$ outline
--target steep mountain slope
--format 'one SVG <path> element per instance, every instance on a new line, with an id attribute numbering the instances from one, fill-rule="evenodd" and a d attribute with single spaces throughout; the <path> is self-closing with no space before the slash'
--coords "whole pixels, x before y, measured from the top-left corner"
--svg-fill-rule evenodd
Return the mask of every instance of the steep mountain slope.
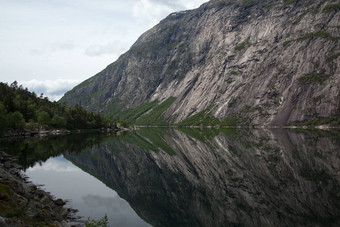
<path id="1" fill-rule="evenodd" d="M 340 1 L 322 0 L 311 1 L 307 0 L 289 0 L 285 1 L 267 0 L 213 0 L 195 10 L 176 13 L 172 14 L 141 36 L 131 48 L 116 61 L 101 72 L 77 86 L 66 94 L 60 101 L 73 105 L 79 104 L 91 111 L 104 113 L 113 117 L 123 117 L 141 124 L 152 124 L 156 122 L 164 122 L 177 123 L 187 119 L 183 124 L 190 124 L 207 119 L 215 124 L 251 124 L 284 125 L 318 119 L 334 117 L 339 118 L 340 110 L 340 68 L 340 47 L 339 43 L 340 31 Z M 160 106 L 164 100 L 168 102 Z"/>

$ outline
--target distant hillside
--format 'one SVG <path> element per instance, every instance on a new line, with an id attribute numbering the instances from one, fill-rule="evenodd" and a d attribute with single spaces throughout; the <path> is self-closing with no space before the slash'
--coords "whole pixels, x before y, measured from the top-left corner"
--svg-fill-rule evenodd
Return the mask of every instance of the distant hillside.
<path id="1" fill-rule="evenodd" d="M 191 125 L 280 125 L 303 124 L 340 124 L 340 46 L 339 42 L 340 32 L 340 0 L 212 0 L 195 10 L 180 12 L 171 14 L 156 26 L 143 34 L 130 49 L 115 62 L 96 75 L 83 82 L 64 95 L 60 101 L 74 106 L 78 104 L 88 110 L 105 114 L 110 117 L 127 119 L 135 124 L 158 125 L 170 124 Z"/>
<path id="2" fill-rule="evenodd" d="M 0 133 L 10 129 L 26 129 L 30 130 L 45 129 L 88 129 L 114 126 L 114 122 L 103 116 L 85 111 L 84 109 L 79 106 L 71 108 L 56 102 L 50 102 L 47 98 L 39 97 L 33 92 L 31 92 L 14 82 L 9 86 L 4 83 L 0 83 Z"/>

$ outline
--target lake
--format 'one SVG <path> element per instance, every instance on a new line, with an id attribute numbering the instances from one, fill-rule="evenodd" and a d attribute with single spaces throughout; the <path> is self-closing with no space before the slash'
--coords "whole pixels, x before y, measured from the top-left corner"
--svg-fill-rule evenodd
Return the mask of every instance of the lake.
<path id="1" fill-rule="evenodd" d="M 198 129 L 180 128 L 176 129 L 154 128 L 141 128 L 119 136 L 101 133 L 64 135 L 40 139 L 32 139 L 19 142 L 1 142 L 1 149 L 12 155 L 16 156 L 30 180 L 55 196 L 69 201 L 68 206 L 79 210 L 77 214 L 86 218 L 99 219 L 107 215 L 111 226 L 326 226 L 340 226 L 340 131 L 328 131 L 279 129 Z"/>

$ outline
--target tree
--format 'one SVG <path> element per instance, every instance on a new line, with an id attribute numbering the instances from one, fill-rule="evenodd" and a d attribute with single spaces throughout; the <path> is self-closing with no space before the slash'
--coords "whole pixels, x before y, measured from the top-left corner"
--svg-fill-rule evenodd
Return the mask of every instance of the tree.
<path id="1" fill-rule="evenodd" d="M 15 110 L 15 108 L 12 97 L 11 98 L 11 94 L 7 94 L 4 98 L 4 104 L 6 108 L 9 112 L 14 112 Z"/>
<path id="2" fill-rule="evenodd" d="M 8 125 L 8 121 L 7 117 L 8 118 L 6 109 L 3 103 L 1 101 L 0 104 L 0 133 L 5 130 L 7 129 Z"/>
<path id="3" fill-rule="evenodd" d="M 97 221 L 88 217 L 88 219 L 85 223 L 85 226 L 88 227 L 108 227 L 108 218 L 106 214 L 104 217 Z"/>
<path id="4" fill-rule="evenodd" d="M 9 118 L 8 123 L 9 121 L 9 127 L 16 129 L 22 129 L 24 127 L 25 123 L 25 121 L 23 115 L 18 111 L 16 111 L 14 112 L 10 114 L 9 113 Z"/>
<path id="5" fill-rule="evenodd" d="M 15 81 L 9 86 L 8 84 L 0 82 L 0 130 L 4 131 L 10 128 L 16 129 L 25 127 L 27 129 L 35 130 L 42 126 L 46 128 L 55 128 L 78 129 L 94 128 L 109 127 L 115 123 L 101 115 L 88 112 L 79 105 L 74 108 L 55 102 L 48 101 L 48 98 L 43 98 L 43 94 L 41 94 L 40 99 L 33 91 L 32 93 L 22 87 Z"/>
<path id="6" fill-rule="evenodd" d="M 64 118 L 57 115 L 56 115 L 52 118 L 51 123 L 51 125 L 56 128 L 65 128 L 66 126 L 66 120 Z"/>
<path id="7" fill-rule="evenodd" d="M 43 125 L 48 125 L 50 122 L 50 116 L 47 112 L 43 111 L 38 111 L 36 114 L 37 122 Z"/>
<path id="8" fill-rule="evenodd" d="M 17 81 L 14 81 L 10 86 L 11 88 L 18 89 L 18 85 Z"/>

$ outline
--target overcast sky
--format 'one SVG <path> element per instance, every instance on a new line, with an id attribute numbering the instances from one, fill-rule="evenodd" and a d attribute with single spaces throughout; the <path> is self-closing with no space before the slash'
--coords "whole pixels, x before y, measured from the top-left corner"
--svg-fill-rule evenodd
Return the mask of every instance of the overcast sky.
<path id="1" fill-rule="evenodd" d="M 162 19 L 172 12 L 196 8 L 209 0 L 0 0 L 0 82 L 12 83 L 15 79 L 20 84 L 39 94 L 43 93 L 51 100 L 57 100 L 64 93 L 80 82 L 94 75 L 116 60 L 122 53 L 126 52 L 142 33 L 155 25 Z"/>

